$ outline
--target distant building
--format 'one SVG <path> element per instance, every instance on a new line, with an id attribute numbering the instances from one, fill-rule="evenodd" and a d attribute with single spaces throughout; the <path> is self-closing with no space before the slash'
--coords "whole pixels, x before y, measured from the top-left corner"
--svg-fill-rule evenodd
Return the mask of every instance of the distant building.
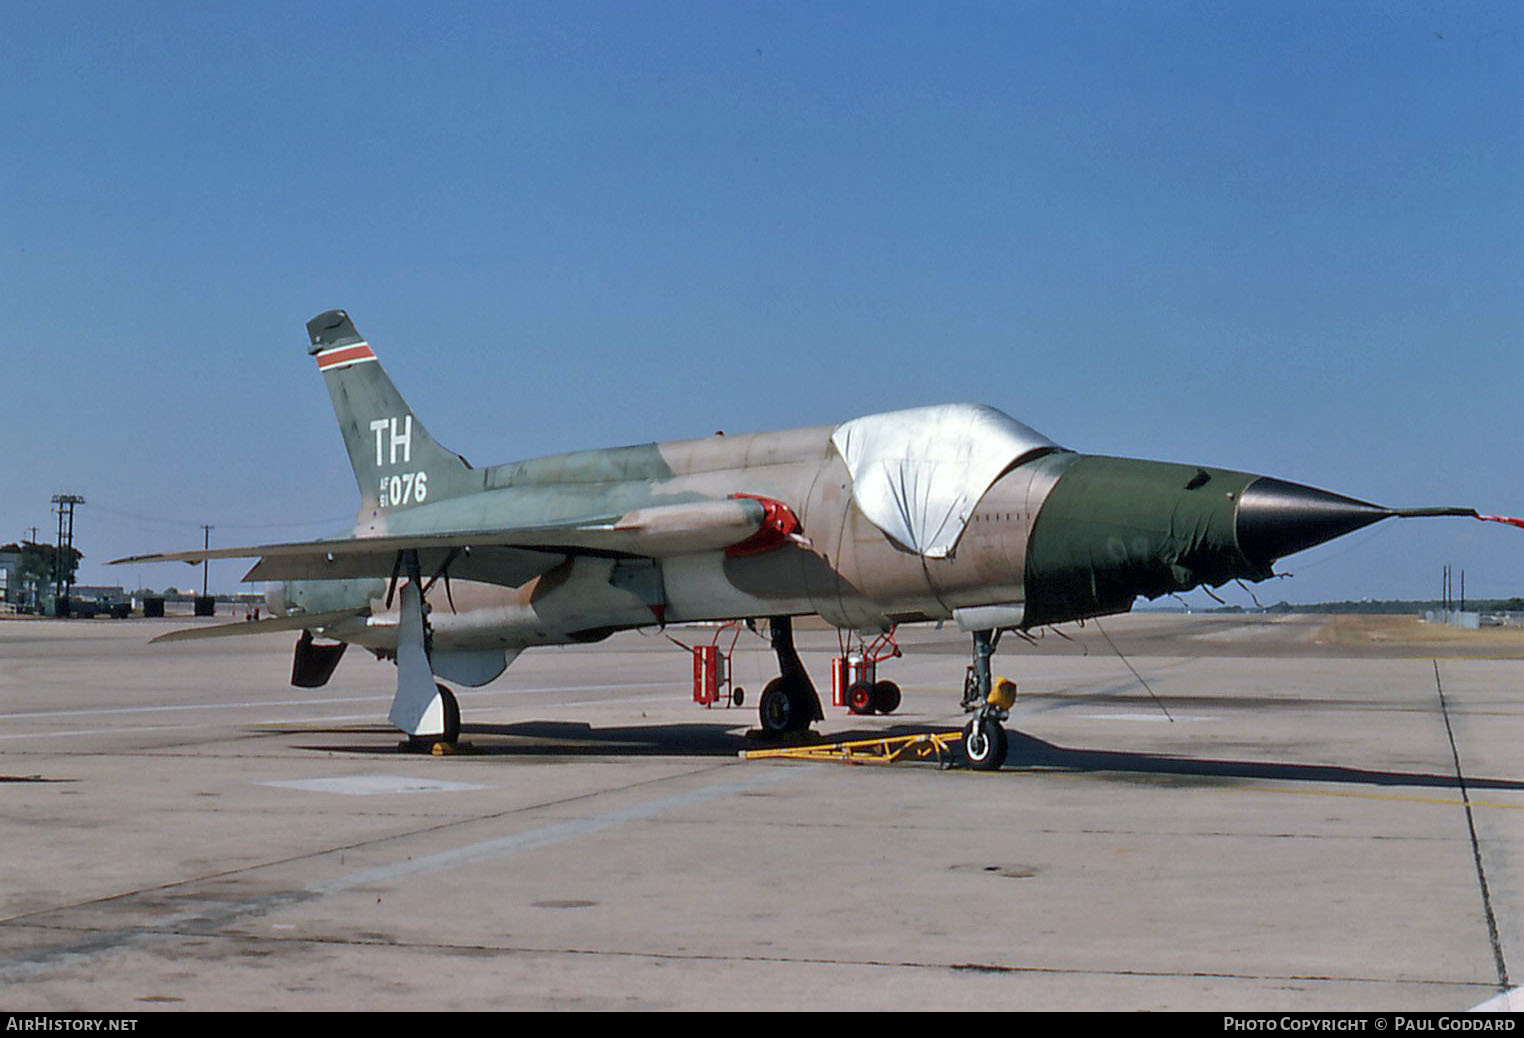
<path id="1" fill-rule="evenodd" d="M 19 600 L 22 593 L 22 584 L 20 575 L 21 555 L 17 552 L 0 552 L 0 602 L 15 605 L 21 604 Z"/>

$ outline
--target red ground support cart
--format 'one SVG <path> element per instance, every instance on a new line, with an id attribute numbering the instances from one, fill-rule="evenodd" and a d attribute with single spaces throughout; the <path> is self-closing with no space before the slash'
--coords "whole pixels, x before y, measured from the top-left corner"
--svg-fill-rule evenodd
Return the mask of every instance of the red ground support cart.
<path id="1" fill-rule="evenodd" d="M 719 703 L 727 707 L 743 705 L 744 689 L 731 685 L 731 658 L 743 627 L 738 621 L 718 626 L 709 644 L 688 645 L 667 634 L 669 640 L 690 652 L 693 666 L 693 701 L 707 708 Z M 728 644 L 721 646 L 727 631 L 730 635 Z"/>
<path id="2" fill-rule="evenodd" d="M 902 652 L 894 639 L 892 628 L 870 642 L 858 637 L 856 646 L 850 649 L 844 640 L 841 655 L 834 659 L 832 669 L 833 705 L 845 707 L 855 714 L 892 713 L 901 703 L 900 687 L 892 681 L 875 679 L 877 664 L 885 660 L 901 656 Z"/>

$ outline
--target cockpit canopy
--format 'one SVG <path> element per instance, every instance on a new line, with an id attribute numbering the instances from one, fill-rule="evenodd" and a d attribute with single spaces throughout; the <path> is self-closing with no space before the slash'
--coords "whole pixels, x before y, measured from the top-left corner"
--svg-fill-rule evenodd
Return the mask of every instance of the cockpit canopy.
<path id="1" fill-rule="evenodd" d="M 844 460 L 851 475 L 855 500 L 863 515 L 902 547 L 931 558 L 944 558 L 952 552 L 981 497 L 1000 476 L 1022 461 L 1063 448 L 1034 430 L 989 406 L 951 403 L 871 415 L 841 423 L 832 433 L 832 442 Z"/>

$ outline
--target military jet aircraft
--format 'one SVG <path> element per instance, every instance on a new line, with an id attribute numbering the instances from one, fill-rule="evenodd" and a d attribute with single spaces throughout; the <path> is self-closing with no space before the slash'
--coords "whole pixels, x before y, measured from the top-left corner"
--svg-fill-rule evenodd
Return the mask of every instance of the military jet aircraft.
<path id="1" fill-rule="evenodd" d="M 117 563 L 258 557 L 244 580 L 279 582 L 269 593 L 272 619 L 178 632 L 167 637 L 204 637 L 282 629 L 300 631 L 291 681 L 306 688 L 325 684 L 348 643 L 396 661 L 397 683 L 389 720 L 417 742 L 456 741 L 460 728 L 458 702 L 440 678 L 471 687 L 491 681 L 527 646 L 592 642 L 626 629 L 696 621 L 766 620 L 780 671 L 760 697 L 760 726 L 772 735 L 804 730 L 823 716 L 819 697 L 793 645 L 792 618 L 817 614 L 838 628 L 867 634 L 918 621 L 953 621 L 972 638 L 963 694 L 965 755 L 976 769 L 998 769 L 1006 756 L 1010 692 L 992 682 L 990 661 L 1001 633 L 1128 611 L 1135 599 L 1271 576 L 1274 560 L 1390 517 L 1477 514 L 1464 508 L 1392 509 L 1278 479 L 1216 468 L 1077 454 L 989 406 L 943 405 L 871 415 L 828 426 L 585 451 L 479 468 L 433 441 L 344 310 L 329 310 L 308 321 L 309 352 L 326 382 L 359 488 L 361 505 L 352 534 L 314 541 L 136 556 Z"/>

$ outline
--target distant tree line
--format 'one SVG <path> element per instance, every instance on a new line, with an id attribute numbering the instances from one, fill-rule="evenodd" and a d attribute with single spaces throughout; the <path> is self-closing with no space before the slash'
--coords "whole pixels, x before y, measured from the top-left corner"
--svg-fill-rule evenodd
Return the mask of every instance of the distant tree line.
<path id="1" fill-rule="evenodd" d="M 1410 614 L 1446 609 L 1446 603 L 1441 600 L 1364 600 L 1292 605 L 1284 601 L 1264 608 L 1262 612 L 1275 613 L 1381 614 Z M 1514 597 L 1506 599 L 1468 599 L 1465 603 L 1467 610 L 1487 613 L 1508 612 L 1524 612 L 1524 598 Z M 1230 605 L 1205 611 L 1216 613 L 1236 613 L 1261 611 L 1238 605 Z M 1458 608 L 1458 603 L 1451 602 L 1448 608 Z"/>
<path id="2" fill-rule="evenodd" d="M 61 576 L 71 583 L 84 554 L 76 548 L 66 547 L 61 553 L 56 545 L 26 541 L 21 541 L 0 546 L 0 553 L 19 554 L 18 581 L 21 586 L 42 589 L 56 586 Z M 58 567 L 61 558 L 66 569 L 60 574 Z"/>

